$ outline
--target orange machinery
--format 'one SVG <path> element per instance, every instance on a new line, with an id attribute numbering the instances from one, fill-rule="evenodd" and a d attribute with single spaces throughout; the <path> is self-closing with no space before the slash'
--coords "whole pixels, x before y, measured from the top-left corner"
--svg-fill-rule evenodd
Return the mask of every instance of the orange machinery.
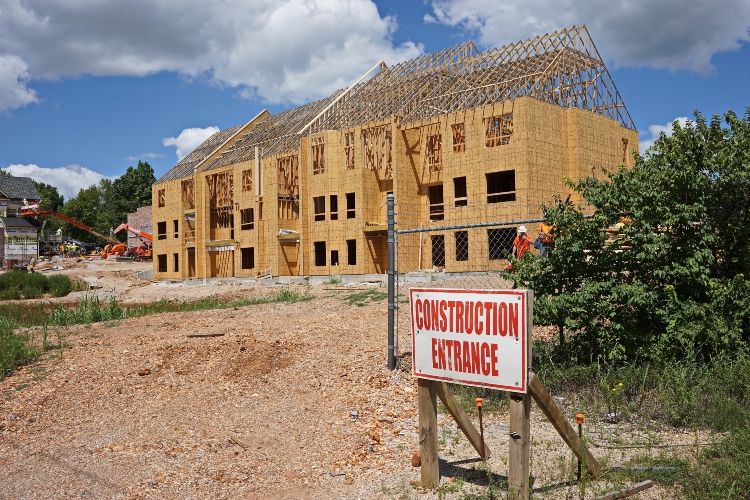
<path id="1" fill-rule="evenodd" d="M 97 231 L 89 226 L 64 215 L 51 210 L 41 210 L 39 204 L 33 204 L 22 207 L 20 214 L 22 216 L 51 216 L 56 217 L 75 226 L 87 231 L 107 241 L 109 244 L 105 246 L 101 256 L 106 259 L 110 255 L 123 255 L 128 249 L 126 245 L 111 237 L 103 234 Z"/>
<path id="2" fill-rule="evenodd" d="M 141 238 L 142 243 L 136 248 L 134 257 L 138 260 L 145 261 L 152 258 L 152 249 L 153 235 L 126 223 L 123 223 L 115 229 L 114 234 L 124 229 Z M 125 254 L 125 256 L 131 256 L 130 253 L 133 250 L 128 250 Z"/>

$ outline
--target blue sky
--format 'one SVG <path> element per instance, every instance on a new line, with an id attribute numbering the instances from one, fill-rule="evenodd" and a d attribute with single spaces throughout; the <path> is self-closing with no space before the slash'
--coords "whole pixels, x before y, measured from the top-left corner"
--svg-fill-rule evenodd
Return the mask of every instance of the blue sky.
<path id="1" fill-rule="evenodd" d="M 329 94 L 347 86 L 381 59 L 390 65 L 472 39 L 483 50 L 576 25 L 586 24 L 640 133 L 642 146 L 677 118 L 691 117 L 696 108 L 708 116 L 731 108 L 741 115 L 750 104 L 750 0 L 633 0 L 619 4 L 589 0 L 526 0 L 523 4 L 500 0 L 407 1 L 333 0 L 128 0 L 0 0 L 0 168 L 57 186 L 66 199 L 104 177 L 115 178 L 140 160 L 150 162 L 158 178 L 214 131 L 246 122 L 263 109 L 276 112 Z"/>

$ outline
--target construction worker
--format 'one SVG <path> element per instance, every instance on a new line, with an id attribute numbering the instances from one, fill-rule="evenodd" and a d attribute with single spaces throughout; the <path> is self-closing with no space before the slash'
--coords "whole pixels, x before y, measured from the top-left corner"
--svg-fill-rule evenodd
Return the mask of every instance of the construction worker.
<path id="1" fill-rule="evenodd" d="M 520 260 L 523 256 L 530 248 L 533 243 L 533 240 L 527 236 L 527 230 L 525 226 L 521 225 L 518 229 L 518 234 L 513 243 L 513 247 L 512 256 Z"/>
<path id="2" fill-rule="evenodd" d="M 78 248 L 76 244 L 74 243 L 70 245 L 70 249 L 71 253 L 75 254 Z"/>
<path id="3" fill-rule="evenodd" d="M 534 246 L 540 250 L 540 257 L 546 257 L 548 253 L 554 249 L 554 236 L 550 233 L 552 233 L 553 227 L 545 221 L 540 224 L 539 229 L 539 235 L 537 240 L 534 245 Z"/>

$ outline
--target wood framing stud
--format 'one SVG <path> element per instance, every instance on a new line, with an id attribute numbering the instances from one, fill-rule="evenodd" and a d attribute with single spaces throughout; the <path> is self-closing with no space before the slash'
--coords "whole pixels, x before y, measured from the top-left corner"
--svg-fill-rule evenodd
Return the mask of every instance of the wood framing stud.
<path id="1" fill-rule="evenodd" d="M 645 490 L 653 487 L 655 483 L 651 480 L 647 480 L 636 484 L 630 487 L 619 490 L 602 495 L 595 498 L 595 500 L 616 500 L 628 497 Z"/>
<path id="2" fill-rule="evenodd" d="M 531 399 L 528 394 L 511 394 L 510 407 L 509 465 L 509 498 L 515 500 L 523 500 L 528 499 L 530 466 L 530 421 Z"/>
<path id="3" fill-rule="evenodd" d="M 419 378 L 418 383 L 419 434 L 421 458 L 421 482 L 423 487 L 431 489 L 438 487 L 440 478 L 438 452 L 436 382 Z"/>
<path id="4" fill-rule="evenodd" d="M 576 431 L 570 423 L 566 420 L 564 415 L 534 373 L 530 373 L 528 384 L 529 392 L 541 409 L 547 418 L 553 425 L 568 446 L 573 452 L 577 458 L 585 462 L 589 474 L 595 478 L 599 477 L 600 473 L 599 465 L 596 459 L 585 445 L 580 439 Z"/>
<path id="5" fill-rule="evenodd" d="M 491 456 L 491 451 L 487 444 L 482 442 L 481 436 L 458 401 L 453 395 L 446 382 L 435 382 L 437 395 L 453 417 L 457 425 L 462 431 L 479 455 L 484 460 L 488 460 Z"/>

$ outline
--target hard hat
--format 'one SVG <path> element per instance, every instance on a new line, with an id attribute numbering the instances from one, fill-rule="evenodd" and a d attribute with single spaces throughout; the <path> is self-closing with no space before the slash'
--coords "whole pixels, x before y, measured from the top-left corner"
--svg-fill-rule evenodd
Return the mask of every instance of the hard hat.
<path id="1" fill-rule="evenodd" d="M 522 225 L 518 228 L 518 232 L 522 233 L 526 233 L 527 231 L 526 227 Z"/>

